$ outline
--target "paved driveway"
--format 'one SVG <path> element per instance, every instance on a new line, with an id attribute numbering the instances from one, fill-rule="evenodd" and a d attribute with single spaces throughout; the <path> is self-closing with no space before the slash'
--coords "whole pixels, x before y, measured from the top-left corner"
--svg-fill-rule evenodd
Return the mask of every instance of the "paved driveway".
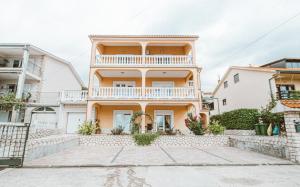
<path id="1" fill-rule="evenodd" d="M 76 167 L 81 166 L 151 166 L 173 165 L 175 166 L 200 165 L 218 165 L 222 166 L 233 165 L 279 165 L 292 164 L 291 162 L 281 159 L 253 152 L 249 151 L 246 151 L 230 147 L 211 147 L 205 148 L 201 147 L 161 147 L 157 146 L 135 147 L 125 146 L 127 147 L 110 147 L 88 146 L 81 146 L 63 151 L 52 155 L 28 162 L 24 164 L 27 167 L 53 167 L 72 166 Z"/>

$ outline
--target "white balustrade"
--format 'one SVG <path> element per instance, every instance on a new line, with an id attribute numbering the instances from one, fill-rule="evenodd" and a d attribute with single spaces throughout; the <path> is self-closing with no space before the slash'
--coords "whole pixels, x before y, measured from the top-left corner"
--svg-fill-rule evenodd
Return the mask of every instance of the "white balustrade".
<path id="1" fill-rule="evenodd" d="M 140 55 L 96 55 L 96 61 L 95 65 L 97 66 L 101 65 L 107 65 L 114 66 L 112 65 L 137 66 L 142 66 L 140 65 L 147 66 L 189 66 L 193 65 L 192 56 L 184 55 L 144 55 L 146 56 Z"/>
<path id="2" fill-rule="evenodd" d="M 165 88 L 155 87 L 146 87 L 144 96 L 143 96 L 141 87 L 99 87 L 93 89 L 93 93 L 92 97 L 98 98 L 101 99 L 109 99 L 107 98 L 116 99 L 191 99 L 195 98 L 195 93 L 194 88 L 182 87 Z"/>
<path id="3" fill-rule="evenodd" d="M 140 98 L 142 97 L 142 88 L 140 87 L 99 87 L 93 89 L 93 97 L 101 98 L 105 99 L 106 98 L 112 98 L 116 99 L 121 98 L 131 99 Z"/>
<path id="4" fill-rule="evenodd" d="M 61 99 L 64 102 L 82 102 L 87 100 L 87 96 L 88 94 L 87 90 L 66 90 L 62 92 Z"/>

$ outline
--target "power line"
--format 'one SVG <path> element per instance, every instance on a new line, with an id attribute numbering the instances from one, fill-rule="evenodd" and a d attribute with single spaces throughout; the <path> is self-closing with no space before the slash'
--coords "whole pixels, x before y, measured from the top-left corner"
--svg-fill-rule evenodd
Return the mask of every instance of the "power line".
<path id="1" fill-rule="evenodd" d="M 230 55 L 223 59 L 222 62 L 231 58 L 235 56 L 241 52 L 247 49 L 251 46 L 258 42 L 269 35 L 270 34 L 275 31 L 281 27 L 285 25 L 300 15 L 300 12 L 297 12 L 296 14 L 291 17 L 290 17 L 274 27 L 270 30 L 264 33 L 258 37 L 254 40 L 250 42 L 245 46 L 244 47 L 237 50 Z M 215 65 L 217 65 L 216 63 Z"/>

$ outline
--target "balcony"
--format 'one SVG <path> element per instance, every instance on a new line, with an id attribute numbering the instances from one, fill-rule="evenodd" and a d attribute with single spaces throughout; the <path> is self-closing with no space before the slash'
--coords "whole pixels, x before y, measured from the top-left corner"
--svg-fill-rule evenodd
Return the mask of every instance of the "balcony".
<path id="1" fill-rule="evenodd" d="M 159 99 L 157 100 L 164 99 L 168 100 L 171 99 L 196 99 L 195 93 L 195 89 L 194 88 L 184 87 L 162 88 L 158 87 L 146 87 L 143 95 L 143 91 L 142 87 L 99 87 L 93 89 L 92 97 L 95 99 L 117 99 L 115 100 L 124 99 L 140 99 L 144 100 L 151 99 Z"/>
<path id="2" fill-rule="evenodd" d="M 87 90 L 66 90 L 62 92 L 61 97 L 61 102 L 68 103 L 78 103 L 85 102 L 87 100 L 87 96 L 88 94 Z"/>
<path id="3" fill-rule="evenodd" d="M 277 99 L 282 100 L 300 100 L 300 91 L 296 90 L 287 90 L 283 91 L 277 92 Z"/>
<path id="4" fill-rule="evenodd" d="M 177 67 L 182 67 L 193 66 L 193 63 L 192 56 L 188 55 L 96 55 L 95 67 L 96 66 L 118 66 L 116 67 L 123 66 L 135 66 L 150 67 L 157 66 L 161 67 L 162 66 L 170 67 L 174 66 Z"/>

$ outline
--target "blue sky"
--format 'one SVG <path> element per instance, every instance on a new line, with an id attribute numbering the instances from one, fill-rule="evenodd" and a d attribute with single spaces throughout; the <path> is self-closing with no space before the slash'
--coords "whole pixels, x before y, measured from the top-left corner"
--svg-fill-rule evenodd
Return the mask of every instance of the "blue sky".
<path id="1" fill-rule="evenodd" d="M 235 0 L 129 0 L 109 0 L 104 1 L 100 0 L 12 0 L 8 1 L 0 0 L 0 26 L 0 43 L 24 42 L 31 43 L 71 62 L 87 84 L 90 55 L 90 42 L 88 38 L 88 34 L 196 34 L 200 37 L 197 43 L 197 63 L 204 68 L 201 75 L 203 91 L 211 91 L 216 85 L 218 76 L 222 76 L 228 67 L 232 65 L 242 65 L 246 66 L 250 64 L 257 65 L 262 64 L 285 57 L 300 58 L 300 15 L 275 30 L 262 39 L 245 49 L 248 44 L 286 20 L 300 12 L 300 0 L 245 0 L 241 1 Z"/>

